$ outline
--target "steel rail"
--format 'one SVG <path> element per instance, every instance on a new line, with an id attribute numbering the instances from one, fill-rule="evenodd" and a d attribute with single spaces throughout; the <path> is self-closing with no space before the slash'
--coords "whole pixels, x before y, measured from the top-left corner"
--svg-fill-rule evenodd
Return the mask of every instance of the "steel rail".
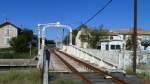
<path id="1" fill-rule="evenodd" d="M 108 73 L 98 68 L 93 66 L 78 59 L 73 57 L 70 55 L 61 51 L 58 51 L 65 55 L 77 62 L 92 70 L 99 74 L 99 75 L 103 75 L 101 74 L 111 76 L 113 81 L 117 84 L 127 84 L 124 80 L 120 79 L 119 78 Z"/>
<path id="2" fill-rule="evenodd" d="M 88 79 L 83 75 L 76 69 L 70 64 L 59 55 L 54 51 L 54 53 L 66 66 L 74 73 L 78 76 L 80 77 L 80 78 L 84 83 L 85 84 L 92 84 L 90 80 Z"/>

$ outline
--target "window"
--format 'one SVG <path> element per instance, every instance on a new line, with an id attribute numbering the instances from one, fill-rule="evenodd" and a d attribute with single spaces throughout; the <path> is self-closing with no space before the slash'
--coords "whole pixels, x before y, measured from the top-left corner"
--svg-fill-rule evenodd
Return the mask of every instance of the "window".
<path id="1" fill-rule="evenodd" d="M 10 34 L 10 29 L 5 29 L 5 36 L 9 36 Z"/>
<path id="2" fill-rule="evenodd" d="M 120 45 L 116 45 L 116 49 L 119 50 L 121 49 Z"/>
<path id="3" fill-rule="evenodd" d="M 106 50 L 109 50 L 109 45 L 106 45 Z"/>
<path id="4" fill-rule="evenodd" d="M 111 50 L 120 50 L 121 49 L 120 45 L 111 45 Z"/>
<path id="5" fill-rule="evenodd" d="M 115 49 L 115 45 L 111 45 L 111 49 L 114 50 Z"/>

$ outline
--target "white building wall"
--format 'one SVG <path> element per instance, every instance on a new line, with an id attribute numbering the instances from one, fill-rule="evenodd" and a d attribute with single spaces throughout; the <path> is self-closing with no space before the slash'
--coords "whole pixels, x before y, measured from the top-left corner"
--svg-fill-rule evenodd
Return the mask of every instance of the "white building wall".
<path id="1" fill-rule="evenodd" d="M 123 45 L 125 45 L 125 41 L 111 41 L 109 42 L 101 42 L 101 50 L 106 50 L 106 45 L 110 46 L 109 47 L 109 50 L 112 50 L 111 47 L 111 45 L 120 45 L 121 50 L 120 48 L 121 51 L 125 46 Z M 113 50 L 113 51 L 114 51 L 115 50 Z"/>
<path id="2" fill-rule="evenodd" d="M 124 40 L 123 37 L 123 35 L 116 35 L 118 36 L 113 36 L 113 40 Z"/>
<path id="3" fill-rule="evenodd" d="M 109 45 L 109 42 L 102 42 L 101 45 L 101 50 L 106 50 L 106 45 Z"/>
<path id="4" fill-rule="evenodd" d="M 10 47 L 9 43 L 6 43 L 6 39 L 8 38 L 11 39 L 12 37 L 16 37 L 18 34 L 18 29 L 11 25 L 7 25 L 1 28 L 0 29 L 0 48 L 6 48 Z M 9 31 L 9 35 L 6 34 L 7 28 Z"/>

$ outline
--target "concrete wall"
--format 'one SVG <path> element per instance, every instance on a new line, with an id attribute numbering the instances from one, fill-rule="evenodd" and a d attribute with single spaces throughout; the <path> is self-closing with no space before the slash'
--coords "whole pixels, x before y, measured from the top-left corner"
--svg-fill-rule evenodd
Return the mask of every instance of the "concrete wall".
<path id="1" fill-rule="evenodd" d="M 13 27 L 15 26 L 9 25 L 7 25 L 1 28 L 0 29 L 0 48 L 7 48 L 11 46 L 7 43 L 6 42 L 6 38 L 12 39 L 10 38 L 15 37 L 18 35 L 18 31 L 17 28 Z M 9 35 L 6 34 L 7 29 L 9 29 Z"/>

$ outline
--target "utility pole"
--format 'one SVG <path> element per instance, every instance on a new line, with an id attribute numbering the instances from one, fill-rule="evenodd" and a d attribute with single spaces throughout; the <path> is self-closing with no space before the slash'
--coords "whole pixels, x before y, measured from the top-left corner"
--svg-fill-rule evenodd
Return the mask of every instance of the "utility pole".
<path id="1" fill-rule="evenodd" d="M 137 13 L 138 7 L 137 9 L 138 5 L 138 0 L 134 0 L 134 23 L 133 36 L 133 45 L 134 43 L 133 52 L 133 73 L 136 74 L 136 66 L 137 52 L 137 30 L 138 32 L 137 23 L 137 15 L 138 11 Z"/>

